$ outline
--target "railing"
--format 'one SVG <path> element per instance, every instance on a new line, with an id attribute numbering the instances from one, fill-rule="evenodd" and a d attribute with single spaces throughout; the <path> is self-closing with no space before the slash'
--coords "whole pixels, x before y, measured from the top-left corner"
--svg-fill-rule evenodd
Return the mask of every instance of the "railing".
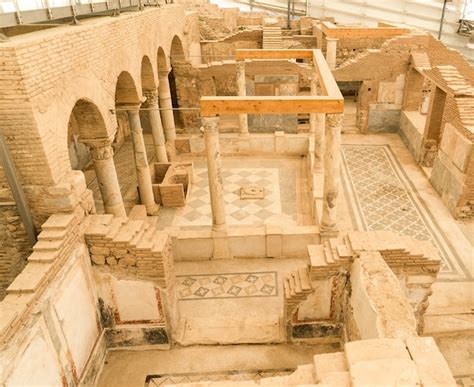
<path id="1" fill-rule="evenodd" d="M 11 27 L 18 25 L 38 23 L 70 18 L 74 19 L 81 16 L 104 14 L 112 12 L 117 12 L 135 9 L 141 10 L 146 6 L 158 6 L 169 3 L 173 3 L 173 0 L 111 0 L 107 1 L 101 0 L 20 0 L 0 1 L 0 28 Z"/>

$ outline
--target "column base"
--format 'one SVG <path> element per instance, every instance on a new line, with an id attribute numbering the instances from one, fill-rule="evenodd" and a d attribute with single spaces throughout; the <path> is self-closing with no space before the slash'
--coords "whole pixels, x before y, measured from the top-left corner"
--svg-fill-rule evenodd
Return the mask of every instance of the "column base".
<path id="1" fill-rule="evenodd" d="M 173 140 L 168 140 L 170 141 L 166 141 L 166 151 L 168 156 L 168 160 L 171 161 L 177 160 L 176 159 L 176 152 L 175 141 Z"/>
<path id="2" fill-rule="evenodd" d="M 339 235 L 339 231 L 336 224 L 332 226 L 321 225 L 320 227 L 320 231 L 321 241 L 325 241 L 330 238 L 337 238 Z"/>
<path id="3" fill-rule="evenodd" d="M 106 214 L 110 214 L 115 216 L 116 217 L 125 217 L 127 216 L 126 213 L 123 203 L 122 203 L 111 206 L 107 205 L 104 205 L 104 211 Z"/>
<path id="4" fill-rule="evenodd" d="M 145 204 L 146 211 L 148 216 L 155 216 L 159 214 L 160 210 L 160 206 L 159 206 L 155 203 L 151 204 L 148 204 L 150 205 Z"/>
<path id="5" fill-rule="evenodd" d="M 233 257 L 231 250 L 227 231 L 219 231 L 213 230 L 211 235 L 213 242 L 213 259 L 229 259 Z"/>

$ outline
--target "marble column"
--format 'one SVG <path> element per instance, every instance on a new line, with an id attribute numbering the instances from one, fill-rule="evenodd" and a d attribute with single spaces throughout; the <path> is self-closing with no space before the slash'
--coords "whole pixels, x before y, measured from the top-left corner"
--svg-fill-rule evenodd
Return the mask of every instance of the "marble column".
<path id="1" fill-rule="evenodd" d="M 341 132 L 343 120 L 343 114 L 326 114 L 326 127 L 325 134 L 326 140 L 324 156 L 323 210 L 320 228 L 322 233 L 337 233 L 337 207 L 338 193 L 340 184 L 341 148 Z"/>
<path id="2" fill-rule="evenodd" d="M 122 197 L 119 183 L 113 157 L 114 152 L 112 147 L 113 137 L 112 138 L 102 139 L 96 139 L 89 141 L 84 141 L 89 147 L 99 187 L 103 202 L 104 208 L 106 214 L 111 214 L 118 217 L 126 217 L 126 213 Z"/>
<path id="3" fill-rule="evenodd" d="M 219 139 L 217 126 L 219 118 L 215 117 L 209 118 L 205 116 L 202 120 L 204 128 L 204 135 L 205 139 L 210 193 L 212 216 L 212 235 L 214 247 L 213 258 L 231 258 L 231 253 L 228 239 L 224 195 L 219 144 Z"/>
<path id="4" fill-rule="evenodd" d="M 173 111 L 172 101 L 170 88 L 168 76 L 169 70 L 164 71 L 159 71 L 159 84 L 158 88 L 159 94 L 159 104 L 162 109 L 161 112 L 162 123 L 163 125 L 166 142 L 167 149 L 169 153 L 169 158 L 172 160 L 176 155 L 175 142 L 176 136 L 176 132 Z"/>
<path id="5" fill-rule="evenodd" d="M 158 96 L 158 92 L 155 90 L 151 91 L 146 91 L 144 94 L 146 98 L 146 102 L 148 110 L 148 116 L 151 128 L 152 135 L 155 151 L 156 158 L 160 162 L 168 162 L 165 143 L 164 133 L 159 109 Z"/>
<path id="6" fill-rule="evenodd" d="M 237 73 L 237 82 L 238 96 L 246 96 L 246 89 L 245 66 L 245 61 L 237 61 L 236 65 Z M 239 114 L 239 134 L 243 136 L 249 135 L 248 124 L 248 114 Z"/>
<path id="7" fill-rule="evenodd" d="M 325 113 L 310 113 L 310 132 L 314 137 L 314 158 L 313 171 L 320 171 L 322 167 L 324 147 L 325 117 Z M 311 96 L 317 96 L 317 92 L 318 80 L 315 78 L 311 78 Z"/>
<path id="8" fill-rule="evenodd" d="M 333 70 L 336 68 L 336 62 L 337 44 L 338 38 L 333 38 L 327 37 L 326 40 L 327 44 L 326 49 L 326 60 L 330 69 Z"/>
<path id="9" fill-rule="evenodd" d="M 158 207 L 154 199 L 151 176 L 147 156 L 145 144 L 139 114 L 139 106 L 127 110 L 133 146 L 138 185 L 141 202 L 146 208 L 148 215 L 156 215 L 158 211 Z"/>

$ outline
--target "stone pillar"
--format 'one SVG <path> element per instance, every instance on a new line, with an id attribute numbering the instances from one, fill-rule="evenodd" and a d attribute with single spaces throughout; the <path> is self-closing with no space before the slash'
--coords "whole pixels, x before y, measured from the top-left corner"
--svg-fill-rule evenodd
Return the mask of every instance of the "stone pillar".
<path id="1" fill-rule="evenodd" d="M 237 75 L 237 80 L 238 96 L 246 96 L 246 89 L 245 66 L 245 61 L 239 61 L 236 63 Z M 248 124 L 248 114 L 239 114 L 239 134 L 243 136 L 249 135 Z"/>
<path id="2" fill-rule="evenodd" d="M 326 49 L 326 60 L 330 69 L 333 70 L 336 68 L 336 62 L 337 44 L 338 38 L 333 38 L 327 37 L 326 40 L 327 44 Z"/>
<path id="3" fill-rule="evenodd" d="M 310 113 L 310 132 L 314 137 L 314 158 L 313 171 L 320 171 L 322 167 L 323 160 L 325 131 L 325 113 Z M 313 78 L 311 81 L 311 95 L 316 97 L 317 93 L 317 79 Z"/>
<path id="4" fill-rule="evenodd" d="M 159 71 L 159 104 L 162 109 L 161 114 L 162 122 L 165 134 L 166 144 L 170 159 L 174 158 L 176 154 L 175 143 L 176 135 L 176 131 L 175 126 L 170 88 L 168 76 L 169 70 L 164 71 Z"/>
<path id="5" fill-rule="evenodd" d="M 322 233 L 337 234 L 337 207 L 338 193 L 340 184 L 341 146 L 341 132 L 343 120 L 343 114 L 326 114 L 326 128 L 325 133 L 326 141 L 324 153 L 324 174 L 323 197 L 323 212 L 320 226 Z"/>
<path id="6" fill-rule="evenodd" d="M 206 150 L 209 183 L 212 214 L 212 235 L 214 247 L 213 258 L 231 258 L 231 253 L 228 239 L 224 196 L 223 183 L 220 155 L 218 130 L 217 128 L 219 117 L 213 117 L 211 118 L 205 117 L 201 120 L 203 121 Z"/>
<path id="7" fill-rule="evenodd" d="M 168 158 L 167 156 L 163 128 L 159 111 L 158 94 L 156 90 L 151 91 L 144 92 L 146 99 L 147 107 L 149 108 L 148 113 L 152 134 L 156 157 L 159 162 L 168 162 Z"/>
<path id="8" fill-rule="evenodd" d="M 148 215 L 156 215 L 158 211 L 158 207 L 154 199 L 151 176 L 147 156 L 145 144 L 143 136 L 143 132 L 140 121 L 139 112 L 139 108 L 138 106 L 131 109 L 127 110 L 132 139 L 137 176 L 138 186 L 141 202 L 146 208 Z"/>
<path id="9" fill-rule="evenodd" d="M 86 141 L 84 141 L 89 147 L 96 175 L 104 206 L 105 213 L 120 217 L 126 217 L 126 213 L 121 193 L 118 179 L 113 158 L 114 152 L 112 146 L 113 139 L 111 138 Z"/>

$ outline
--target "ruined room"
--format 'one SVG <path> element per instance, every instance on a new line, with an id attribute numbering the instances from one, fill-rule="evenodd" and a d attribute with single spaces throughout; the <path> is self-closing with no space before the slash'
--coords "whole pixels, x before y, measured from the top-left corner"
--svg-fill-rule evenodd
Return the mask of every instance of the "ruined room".
<path id="1" fill-rule="evenodd" d="M 269 0 L 265 1 L 167 0 L 0 0 L 0 386 L 299 386 L 474 386 L 474 84 L 473 53 L 474 7 L 472 1 L 418 0 L 379 1 Z"/>

